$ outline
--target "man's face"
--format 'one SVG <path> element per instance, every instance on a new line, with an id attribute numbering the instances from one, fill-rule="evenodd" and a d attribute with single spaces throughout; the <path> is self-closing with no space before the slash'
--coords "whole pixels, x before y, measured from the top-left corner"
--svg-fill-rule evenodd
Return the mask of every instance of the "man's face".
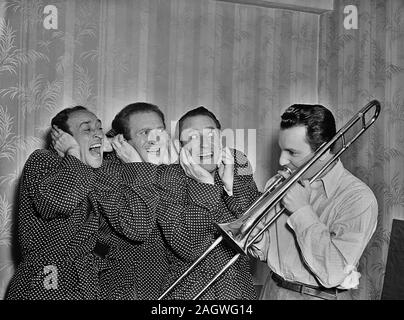
<path id="1" fill-rule="evenodd" d="M 209 172 L 213 172 L 216 168 L 220 160 L 221 154 L 221 136 L 220 131 L 216 126 L 215 122 L 209 116 L 199 115 L 198 116 L 188 117 L 183 121 L 180 139 L 182 147 L 188 148 L 195 162 L 199 164 L 203 168 Z"/>
<path id="2" fill-rule="evenodd" d="M 104 135 L 102 129 L 101 121 L 92 113 L 84 110 L 76 111 L 69 115 L 67 122 L 70 131 L 80 147 L 80 153 L 82 161 L 86 164 L 94 168 L 98 168 L 102 165 L 103 153 L 103 141 Z"/>
<path id="3" fill-rule="evenodd" d="M 133 114 L 129 117 L 130 139 L 128 143 L 134 147 L 144 161 L 149 162 L 149 158 L 155 158 L 160 156 L 159 133 L 163 132 L 165 128 L 163 122 L 161 118 L 157 113 L 153 112 L 142 112 Z"/>
<path id="4" fill-rule="evenodd" d="M 314 153 L 311 148 L 307 141 L 306 136 L 306 131 L 307 131 L 305 126 L 297 126 L 286 129 L 281 129 L 278 142 L 281 150 L 281 154 L 279 160 L 279 164 L 282 166 L 286 166 L 294 171 L 304 164 L 304 163 L 314 155 Z M 302 179 L 308 179 L 313 176 L 317 169 L 317 165 L 313 165 L 302 177 Z"/>

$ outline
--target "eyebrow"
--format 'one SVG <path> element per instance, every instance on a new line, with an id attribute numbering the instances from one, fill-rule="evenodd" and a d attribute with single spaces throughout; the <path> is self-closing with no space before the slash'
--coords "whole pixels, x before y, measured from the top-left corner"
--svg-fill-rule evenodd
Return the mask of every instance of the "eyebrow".
<path id="1" fill-rule="evenodd" d="M 155 128 L 148 127 L 144 127 L 138 130 L 137 132 L 139 132 L 147 130 L 163 129 L 165 129 L 165 126 L 159 126 Z"/>
<path id="2" fill-rule="evenodd" d="M 216 127 L 212 126 L 209 126 L 205 127 L 201 129 L 191 128 L 187 128 L 182 130 L 181 135 L 184 132 L 194 132 L 192 131 L 199 132 L 203 132 L 204 130 L 211 129 L 216 129 L 220 130 Z"/>
<path id="3" fill-rule="evenodd" d="M 86 122 L 82 122 L 79 127 L 84 126 L 82 125 L 90 124 L 90 121 L 84 121 Z"/>
<path id="4" fill-rule="evenodd" d="M 80 129 L 82 125 L 84 125 L 88 124 L 88 126 L 91 122 L 90 119 L 89 121 L 85 121 L 80 124 L 79 127 Z M 102 126 L 102 124 L 101 120 L 97 119 L 96 124 L 98 124 Z"/>

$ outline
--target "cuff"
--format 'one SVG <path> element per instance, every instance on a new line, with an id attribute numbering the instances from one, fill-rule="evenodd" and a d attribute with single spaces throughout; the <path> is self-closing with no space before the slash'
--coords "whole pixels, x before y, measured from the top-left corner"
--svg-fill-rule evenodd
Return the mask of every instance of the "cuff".
<path id="1" fill-rule="evenodd" d="M 215 209 L 220 202 L 222 193 L 224 192 L 223 186 L 214 185 L 203 183 L 198 182 L 190 178 L 189 181 L 188 192 L 192 202 L 198 205 L 205 207 L 209 209 Z"/>
<path id="2" fill-rule="evenodd" d="M 223 188 L 226 194 L 230 197 L 234 196 L 233 195 L 233 190 L 228 191 L 224 185 Z"/>
<path id="3" fill-rule="evenodd" d="M 346 277 L 344 280 L 338 287 L 338 288 L 347 290 L 350 289 L 357 289 L 359 284 L 359 280 L 361 276 L 361 275 L 357 270 L 355 266 L 351 265 L 347 265 L 344 269 L 344 273 L 348 275 Z"/>
<path id="4" fill-rule="evenodd" d="M 310 205 L 306 205 L 296 211 L 288 218 L 287 223 L 295 232 L 296 233 L 302 232 L 308 228 L 312 225 L 319 222 L 319 219 L 316 213 L 315 213 Z"/>
<path id="5" fill-rule="evenodd" d="M 258 238 L 249 248 L 248 251 L 251 256 L 262 261 L 266 261 L 267 259 L 267 254 L 269 243 L 269 239 L 268 230 L 265 230 Z"/>

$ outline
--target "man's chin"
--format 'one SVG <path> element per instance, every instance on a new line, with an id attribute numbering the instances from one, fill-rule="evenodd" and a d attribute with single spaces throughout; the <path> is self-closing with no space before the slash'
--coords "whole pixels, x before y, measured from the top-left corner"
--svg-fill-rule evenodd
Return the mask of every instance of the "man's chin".
<path id="1" fill-rule="evenodd" d="M 97 168 L 101 167 L 102 163 L 102 156 L 101 154 L 100 158 L 95 158 L 91 156 L 86 159 L 86 164 L 93 168 Z"/>
<path id="2" fill-rule="evenodd" d="M 211 173 L 215 171 L 217 167 L 217 165 L 215 164 L 200 164 L 201 167 L 207 171 Z"/>

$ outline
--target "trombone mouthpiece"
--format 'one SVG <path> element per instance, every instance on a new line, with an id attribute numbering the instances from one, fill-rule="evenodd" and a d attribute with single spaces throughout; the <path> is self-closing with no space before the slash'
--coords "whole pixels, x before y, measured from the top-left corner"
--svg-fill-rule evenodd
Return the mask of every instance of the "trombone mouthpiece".
<path id="1" fill-rule="evenodd" d="M 269 184 L 268 185 L 269 181 L 265 187 L 265 191 L 268 192 L 272 192 L 279 184 L 285 180 L 285 177 L 279 173 L 278 173 L 270 179 L 271 183 Z M 291 169 L 289 167 L 285 166 L 280 170 L 290 175 L 293 173 Z"/>
<path id="2" fill-rule="evenodd" d="M 282 171 L 284 171 L 289 174 L 292 174 L 292 171 L 289 167 L 285 166 L 282 168 Z"/>

